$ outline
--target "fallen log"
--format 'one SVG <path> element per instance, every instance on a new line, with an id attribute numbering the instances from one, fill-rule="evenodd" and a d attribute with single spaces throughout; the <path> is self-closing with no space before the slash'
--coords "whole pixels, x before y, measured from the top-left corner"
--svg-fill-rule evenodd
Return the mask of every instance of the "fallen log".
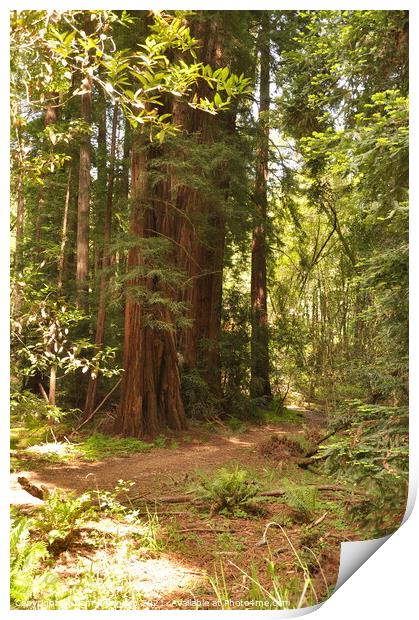
<path id="1" fill-rule="evenodd" d="M 189 503 L 195 506 L 204 504 L 203 500 L 193 498 L 193 492 L 188 493 L 183 495 L 154 498 L 146 497 L 142 496 L 130 497 L 130 501 L 142 501 L 146 503 L 165 504 Z M 331 491 L 352 492 L 351 490 L 339 485 L 308 485 L 313 486 L 319 491 Z M 258 497 L 280 497 L 285 495 L 285 490 L 281 489 L 274 490 L 261 492 L 255 496 Z"/>
<path id="2" fill-rule="evenodd" d="M 306 469 L 311 465 L 315 464 L 320 461 L 325 459 L 327 455 L 318 456 L 312 455 L 296 462 L 296 465 L 301 468 Z"/>
<path id="3" fill-rule="evenodd" d="M 18 482 L 25 491 L 34 497 L 43 500 L 49 495 L 49 489 L 44 485 L 39 486 L 35 485 L 29 481 L 26 477 L 20 476 L 17 478 Z"/>
<path id="4" fill-rule="evenodd" d="M 129 497 L 129 501 L 142 501 L 152 503 L 165 503 L 169 504 L 174 503 L 186 503 L 191 501 L 194 502 L 198 501 L 192 499 L 193 492 L 189 492 L 185 494 L 177 496 L 169 496 L 157 498 L 152 498 L 144 496 L 139 496 Z"/>
<path id="5" fill-rule="evenodd" d="M 300 468 L 308 469 L 310 465 L 316 464 L 317 462 L 325 459 L 326 455 L 316 456 L 322 443 L 337 433 L 343 430 L 348 427 L 348 422 L 345 422 L 336 427 L 331 430 L 325 435 L 315 442 L 314 447 L 306 452 L 304 458 L 296 463 Z"/>
<path id="6" fill-rule="evenodd" d="M 187 528 L 178 530 L 178 533 L 199 532 L 204 533 L 234 533 L 238 531 L 238 530 L 222 528 L 208 528 L 198 527 L 194 527 L 192 528 Z"/>
<path id="7" fill-rule="evenodd" d="M 194 506 L 201 506 L 205 504 L 204 500 L 194 498 L 192 491 L 183 495 L 152 498 L 141 496 L 131 497 L 127 498 L 130 503 L 135 502 L 143 502 L 146 504 L 182 504 L 187 503 Z M 32 483 L 25 477 L 19 475 L 18 480 L 23 489 L 36 498 L 45 500 L 51 491 L 44 485 L 38 486 Z M 360 494 L 361 492 L 348 489 L 340 485 L 329 485 L 309 485 L 314 487 L 319 491 L 335 491 Z M 256 497 L 262 498 L 277 497 L 281 497 L 285 495 L 286 491 L 282 489 L 260 492 Z M 98 501 L 91 500 L 93 504 L 98 503 Z"/>
<path id="8" fill-rule="evenodd" d="M 309 486 L 314 486 L 319 491 L 347 491 L 349 490 L 340 485 L 306 485 Z M 277 489 L 279 490 L 265 491 L 267 492 L 262 492 L 257 496 L 264 497 L 277 497 L 281 496 L 285 494 L 285 490 Z"/>

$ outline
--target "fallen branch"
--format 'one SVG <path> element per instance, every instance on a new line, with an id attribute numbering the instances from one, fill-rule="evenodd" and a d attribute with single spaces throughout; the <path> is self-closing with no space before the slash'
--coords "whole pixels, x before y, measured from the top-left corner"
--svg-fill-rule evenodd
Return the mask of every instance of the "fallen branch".
<path id="1" fill-rule="evenodd" d="M 296 462 L 297 466 L 304 469 L 308 469 L 309 466 L 327 458 L 326 455 L 320 456 L 314 456 L 314 455 L 307 458 L 307 457 L 301 460 Z"/>
<path id="2" fill-rule="evenodd" d="M 48 396 L 42 384 L 40 383 L 38 383 L 38 387 L 41 394 L 43 398 L 48 405 L 50 404 Z"/>
<path id="3" fill-rule="evenodd" d="M 116 389 L 122 381 L 122 377 L 121 377 L 100 403 L 89 416 L 78 425 L 73 431 L 73 432 L 77 432 L 79 430 L 86 424 L 90 421 L 108 399 L 111 395 Z"/>
<path id="4" fill-rule="evenodd" d="M 326 517 L 328 513 L 329 512 L 325 512 L 322 516 L 312 523 L 307 526 L 307 530 L 308 529 L 312 528 L 320 524 Z"/>
<path id="5" fill-rule="evenodd" d="M 165 504 L 189 503 L 196 506 L 202 504 L 202 500 L 193 498 L 193 490 L 183 495 L 153 498 L 142 496 L 129 497 L 129 501 L 142 501 L 146 503 Z M 309 485 L 314 487 L 319 491 L 331 491 L 352 492 L 351 490 L 339 485 Z M 286 494 L 284 489 L 277 489 L 276 490 L 260 492 L 256 497 L 280 497 Z"/>
<path id="6" fill-rule="evenodd" d="M 318 486 L 314 485 L 308 485 L 311 486 L 315 486 L 318 491 L 348 491 L 345 487 L 338 485 L 322 485 Z M 262 492 L 257 496 L 268 497 L 277 497 L 281 496 L 285 494 L 285 490 L 277 489 L 279 490 L 265 491 L 267 492 Z"/>
<path id="7" fill-rule="evenodd" d="M 175 496 L 169 496 L 157 498 L 152 498 L 143 496 L 139 496 L 129 497 L 129 501 L 142 501 L 152 503 L 169 503 L 167 504 L 176 503 L 185 503 L 191 501 L 191 497 L 193 494 L 193 490 L 183 495 Z M 196 500 L 193 500 L 194 503 Z"/>
<path id="8" fill-rule="evenodd" d="M 334 435 L 347 427 L 347 423 L 344 423 L 330 431 L 325 435 L 315 442 L 315 444 L 313 448 L 305 453 L 305 457 L 301 461 L 297 461 L 297 466 L 304 468 L 308 468 L 308 466 L 326 458 L 326 455 L 322 455 L 317 457 L 315 456 L 319 450 L 322 443 Z"/>
<path id="9" fill-rule="evenodd" d="M 178 531 L 179 533 L 196 532 L 217 533 L 233 533 L 237 531 L 238 530 L 234 530 L 222 528 L 207 528 L 197 527 L 195 528 L 187 528 L 179 530 Z"/>
<path id="10" fill-rule="evenodd" d="M 320 445 L 325 441 L 334 435 L 347 427 L 347 423 L 345 423 L 335 428 L 330 431 L 325 435 L 315 442 L 314 447 L 310 450 L 306 452 L 305 457 L 306 458 L 308 458 L 314 456 L 318 451 Z"/>

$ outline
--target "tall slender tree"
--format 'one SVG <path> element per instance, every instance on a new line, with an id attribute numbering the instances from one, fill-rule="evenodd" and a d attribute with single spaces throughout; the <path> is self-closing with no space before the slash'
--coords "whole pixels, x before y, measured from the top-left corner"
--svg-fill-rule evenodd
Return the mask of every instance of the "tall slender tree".
<path id="1" fill-rule="evenodd" d="M 87 294 L 89 259 L 89 221 L 90 199 L 91 175 L 91 140 L 89 132 L 85 132 L 82 136 L 80 142 L 79 176 L 78 197 L 77 235 L 76 258 L 76 280 L 80 299 L 83 306 L 87 306 Z M 86 124 L 88 129 L 90 129 L 92 114 L 92 83 L 90 75 L 87 75 L 83 78 L 81 86 L 82 90 L 81 99 L 81 118 Z"/>
<path id="2" fill-rule="evenodd" d="M 118 120 L 118 104 L 115 102 L 113 110 L 111 137 L 109 160 L 109 169 L 107 186 L 106 191 L 106 201 L 104 217 L 103 234 L 103 247 L 101 252 L 102 256 L 100 263 L 101 274 L 100 275 L 98 311 L 96 323 L 95 346 L 96 350 L 100 351 L 104 343 L 106 320 L 106 297 L 108 273 L 111 259 L 110 249 L 112 226 L 112 213 L 115 173 L 115 164 L 116 144 Z M 96 395 L 99 376 L 96 374 L 90 376 L 88 386 L 84 413 L 87 418 L 90 415 L 95 405 Z"/>
<path id="3" fill-rule="evenodd" d="M 268 298 L 266 261 L 267 245 L 266 239 L 269 139 L 270 76 L 270 23 L 268 11 L 262 11 L 258 40 L 258 44 L 260 63 L 260 71 L 258 125 L 255 171 L 255 207 L 254 224 L 252 236 L 251 293 L 251 396 L 264 398 L 270 400 L 272 397 L 269 373 L 269 341 L 267 299 Z"/>

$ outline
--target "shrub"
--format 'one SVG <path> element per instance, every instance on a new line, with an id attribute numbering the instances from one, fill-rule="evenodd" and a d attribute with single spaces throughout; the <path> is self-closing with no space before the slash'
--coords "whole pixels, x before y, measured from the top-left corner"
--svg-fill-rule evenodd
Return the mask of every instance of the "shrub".
<path id="1" fill-rule="evenodd" d="M 233 468 L 223 467 L 216 471 L 212 477 L 202 477 L 201 483 L 198 489 L 198 495 L 203 499 L 209 502 L 211 506 L 211 514 L 217 513 L 230 514 L 237 516 L 245 516 L 247 513 L 256 511 L 256 496 L 261 488 L 260 484 L 250 472 L 238 465 Z"/>
<path id="2" fill-rule="evenodd" d="M 336 440 L 322 449 L 322 456 L 325 460 L 324 468 L 328 473 L 359 486 L 367 495 L 360 500 L 352 501 L 348 507 L 353 517 L 365 530 L 368 536 L 379 537 L 394 531 L 402 519 L 406 501 L 408 482 L 408 414 L 407 407 L 393 407 L 386 405 L 366 404 L 360 401 L 349 401 L 342 410 L 340 417 L 346 424 L 347 428 Z"/>
<path id="3" fill-rule="evenodd" d="M 181 389 L 186 412 L 189 417 L 196 419 L 204 419 L 212 416 L 216 416 L 220 413 L 221 409 L 219 401 L 211 394 L 209 387 L 205 380 L 203 379 L 198 370 L 194 369 L 182 373 L 181 382 Z"/>

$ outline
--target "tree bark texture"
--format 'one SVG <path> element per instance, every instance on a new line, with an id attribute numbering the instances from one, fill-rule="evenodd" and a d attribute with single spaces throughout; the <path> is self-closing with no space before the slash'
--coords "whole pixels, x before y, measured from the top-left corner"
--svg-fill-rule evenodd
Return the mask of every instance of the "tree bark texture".
<path id="1" fill-rule="evenodd" d="M 76 278 L 79 294 L 83 301 L 84 306 L 87 301 L 87 289 L 89 254 L 89 219 L 90 197 L 91 175 L 91 146 L 90 135 L 84 134 L 81 139 L 80 148 L 79 175 L 78 204 L 77 233 L 76 264 Z M 92 98 L 91 87 L 91 80 L 90 76 L 86 76 L 82 81 L 81 87 L 83 90 L 81 97 L 81 119 L 90 126 L 91 123 Z"/>
<path id="2" fill-rule="evenodd" d="M 269 18 L 267 12 L 262 12 L 261 23 L 258 40 L 260 52 L 260 90 L 258 132 L 258 141 L 256 153 L 255 204 L 255 219 L 252 238 L 251 295 L 251 394 L 253 398 L 262 397 L 268 399 L 272 398 L 269 375 L 269 342 L 267 300 L 266 251 L 267 188 L 269 144 L 269 113 L 270 97 L 269 88 L 270 66 L 269 37 Z"/>
<path id="3" fill-rule="evenodd" d="M 215 396 L 221 396 L 221 378 L 219 345 L 221 316 L 222 280 L 225 233 L 225 219 L 223 211 L 212 198 L 203 191 L 184 184 L 179 184 L 175 174 L 171 179 L 178 215 L 178 265 L 187 274 L 188 284 L 181 293 L 180 298 L 188 306 L 187 317 L 192 324 L 178 335 L 178 345 L 186 368 L 199 368 Z M 220 118 L 175 102 L 173 109 L 174 122 L 182 126 L 186 135 L 195 136 L 199 145 L 212 144 L 220 132 Z M 206 19 L 195 24 L 192 33 L 201 43 L 200 60 L 205 64 L 209 64 L 215 69 L 222 65 L 223 49 L 221 41 L 220 25 L 216 19 Z M 219 188 L 227 193 L 228 177 L 225 168 L 219 175 Z M 201 97 L 211 96 L 207 86 L 201 86 L 197 94 Z"/>
<path id="4" fill-rule="evenodd" d="M 17 178 L 17 193 L 16 191 L 17 201 L 16 228 L 15 264 L 18 269 L 21 266 L 22 260 L 22 249 L 24 230 L 25 199 L 24 198 L 23 172 L 22 165 Z"/>
<path id="5" fill-rule="evenodd" d="M 155 303 L 152 310 L 147 306 L 147 300 L 140 302 L 135 294 L 135 286 L 142 286 L 151 294 L 159 289 L 159 282 L 154 278 L 139 277 L 134 277 L 128 283 L 125 312 L 124 355 L 123 363 L 124 371 L 121 390 L 121 402 L 115 425 L 115 431 L 123 435 L 145 438 L 155 436 L 166 427 L 177 430 L 186 429 L 186 419 L 181 394 L 175 336 L 173 330 L 169 329 L 174 320 L 166 306 Z M 174 232 L 173 218 L 169 214 L 168 209 L 158 195 L 154 196 L 148 180 L 147 167 L 148 163 L 144 136 L 140 135 L 134 140 L 132 153 L 131 192 L 132 207 L 130 228 L 131 234 L 141 240 L 160 235 L 172 240 Z M 136 267 L 148 264 L 140 243 L 129 250 L 128 269 L 134 271 Z M 159 329 L 150 325 L 150 319 L 164 322 L 168 328 Z"/>
<path id="6" fill-rule="evenodd" d="M 44 184 L 40 189 L 38 194 L 35 227 L 35 245 L 39 262 L 44 250 L 42 236 L 45 217 L 45 207 L 46 195 L 48 192 L 48 176 L 44 174 L 40 177 L 44 179 Z M 56 123 L 59 119 L 59 93 L 51 93 L 49 102 L 45 109 L 44 118 L 44 123 L 45 127 Z M 44 142 L 45 144 L 48 140 L 44 138 Z"/>
<path id="7" fill-rule="evenodd" d="M 61 290 L 63 286 L 64 275 L 65 269 L 66 250 L 68 235 L 68 228 L 69 212 L 70 200 L 71 178 L 72 169 L 71 164 L 68 169 L 68 173 L 66 193 L 64 208 L 61 239 L 59 259 L 58 262 L 58 288 Z"/>

